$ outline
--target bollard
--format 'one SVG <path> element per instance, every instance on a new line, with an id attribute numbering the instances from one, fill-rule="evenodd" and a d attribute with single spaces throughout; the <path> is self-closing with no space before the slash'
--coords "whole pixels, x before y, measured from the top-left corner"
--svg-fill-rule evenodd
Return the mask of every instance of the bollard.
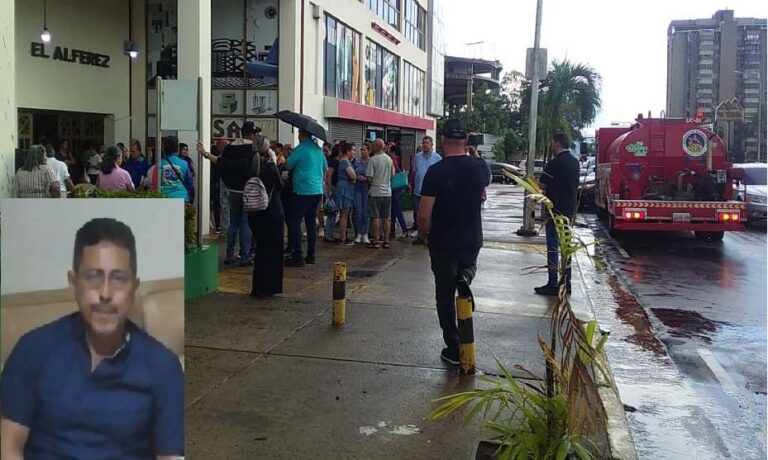
<path id="1" fill-rule="evenodd" d="M 459 295 L 456 300 L 457 312 L 457 321 L 459 340 L 459 358 L 461 369 L 461 373 L 465 375 L 475 374 L 475 349 L 473 328 L 472 311 L 473 310 L 471 297 Z"/>
<path id="2" fill-rule="evenodd" d="M 347 276 L 346 267 L 346 263 L 342 262 L 337 262 L 334 264 L 333 283 L 333 317 L 332 322 L 333 326 L 343 326 L 345 322 L 346 292 L 346 280 Z"/>

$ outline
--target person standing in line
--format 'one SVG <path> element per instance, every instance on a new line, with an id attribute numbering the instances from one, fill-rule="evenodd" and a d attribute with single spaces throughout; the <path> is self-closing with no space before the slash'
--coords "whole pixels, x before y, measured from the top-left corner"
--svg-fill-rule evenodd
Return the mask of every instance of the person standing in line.
<path id="1" fill-rule="evenodd" d="M 343 244 L 348 245 L 354 245 L 354 240 L 347 237 L 347 230 L 350 214 L 354 204 L 354 198 L 357 176 L 355 169 L 352 164 L 354 156 L 354 144 L 343 142 L 340 145 L 341 156 L 338 166 L 338 181 L 336 185 L 336 189 L 335 198 L 340 215 L 339 219 L 340 225 L 340 239 Z"/>
<path id="2" fill-rule="evenodd" d="M 289 233 L 292 255 L 290 259 L 286 261 L 286 266 L 297 267 L 315 263 L 315 255 L 317 232 L 317 211 L 323 195 L 323 182 L 327 169 L 327 165 L 322 150 L 315 142 L 309 132 L 300 129 L 298 138 L 300 143 L 287 158 L 285 163 L 288 169 L 292 171 L 292 178 L 294 194 L 292 198 L 293 203 Z M 307 257 L 302 259 L 302 238 L 301 223 L 303 219 L 307 232 Z"/>
<path id="3" fill-rule="evenodd" d="M 102 157 L 97 150 L 97 145 L 92 145 L 89 150 L 88 167 L 87 173 L 91 184 L 96 185 L 100 168 Z"/>
<path id="4" fill-rule="evenodd" d="M 219 171 L 224 186 L 228 192 L 229 224 L 227 235 L 226 254 L 224 263 L 228 265 L 236 263 L 238 259 L 234 256 L 235 244 L 239 237 L 239 266 L 248 266 L 252 263 L 251 258 L 252 234 L 247 217 L 243 211 L 243 191 L 246 183 L 251 176 L 252 170 L 252 162 L 255 154 L 254 145 L 258 128 L 251 122 L 245 122 L 241 129 L 242 138 L 236 139 L 226 146 L 218 160 Z"/>
<path id="5" fill-rule="evenodd" d="M 163 146 L 161 169 L 161 182 L 158 187 L 156 170 L 157 166 L 153 164 L 148 173 L 151 190 L 159 190 L 164 198 L 183 198 L 186 203 L 190 203 L 192 195 L 194 197 L 194 183 L 185 161 L 179 158 L 178 153 L 178 141 L 176 137 L 171 136 L 165 139 Z"/>
<path id="6" fill-rule="evenodd" d="M 101 190 L 119 191 L 128 190 L 134 190 L 133 182 L 129 173 L 118 166 L 118 160 L 120 153 L 117 147 L 110 146 L 105 152 L 98 177 L 96 185 Z"/>
<path id="7" fill-rule="evenodd" d="M 392 188 L 391 224 L 390 238 L 396 238 L 396 227 L 399 222 L 403 234 L 398 238 L 399 242 L 408 238 L 408 228 L 403 213 L 401 203 L 402 197 L 407 188 L 407 183 L 404 187 Z M 389 155 L 393 162 L 395 170 L 395 174 L 404 172 L 401 166 L 401 153 L 399 145 L 392 143 L 389 148 Z"/>
<path id="8" fill-rule="evenodd" d="M 129 143 L 129 155 L 125 163 L 124 169 L 129 172 L 135 189 L 138 189 L 141 185 L 146 177 L 150 166 L 144 156 L 142 155 L 141 144 L 138 139 L 132 139 Z"/>
<path id="9" fill-rule="evenodd" d="M 481 212 L 481 197 L 483 189 L 490 183 L 490 175 L 487 169 L 476 160 L 467 155 L 466 148 L 467 132 L 459 119 L 450 119 L 445 122 L 442 132 L 442 142 L 445 158 L 428 169 L 422 185 L 418 227 L 421 239 L 428 245 L 434 278 L 438 318 L 446 347 L 440 352 L 440 359 L 454 365 L 459 365 L 459 341 L 455 303 L 456 290 L 466 296 L 477 269 L 477 258 L 483 243 Z"/>
<path id="10" fill-rule="evenodd" d="M 58 198 L 61 196 L 60 185 L 53 170 L 47 164 L 45 149 L 42 145 L 32 145 L 25 155 L 23 166 L 17 172 L 15 178 L 15 196 L 18 198 Z"/>
<path id="11" fill-rule="evenodd" d="M 394 168 L 391 158 L 386 154 L 384 141 L 378 138 L 372 145 L 372 156 L 368 162 L 366 175 L 370 183 L 369 194 L 369 208 L 373 237 L 369 247 L 375 249 L 379 249 L 379 238 L 383 222 L 383 245 L 384 249 L 389 249 L 391 204 L 392 195 L 391 180 L 394 173 Z"/>
<path id="12" fill-rule="evenodd" d="M 269 199 L 268 206 L 265 210 L 247 213 L 251 230 L 255 237 L 254 267 L 252 277 L 251 297 L 269 297 L 282 293 L 283 271 L 284 215 L 281 195 L 283 184 L 277 166 L 273 160 L 274 152 L 265 151 L 259 153 L 259 161 L 254 161 L 254 174 L 261 179 Z"/>
<path id="13" fill-rule="evenodd" d="M 422 152 L 415 156 L 413 164 L 413 173 L 411 179 L 411 187 L 413 191 L 414 222 L 418 222 L 418 214 L 420 206 L 421 191 L 425 175 L 430 167 L 438 162 L 442 159 L 441 155 L 433 151 L 433 139 L 429 136 L 425 136 L 422 140 Z M 423 241 L 419 235 L 411 242 L 415 245 L 422 244 Z"/>
<path id="14" fill-rule="evenodd" d="M 324 237 L 323 241 L 331 243 L 336 241 L 334 238 L 334 232 L 336 221 L 341 209 L 336 196 L 336 188 L 339 178 L 339 165 L 342 154 L 342 143 L 337 143 L 331 149 L 330 155 L 326 156 L 327 167 L 325 179 L 325 201 L 332 200 L 335 204 L 336 208 L 336 212 L 332 213 L 324 213 L 325 223 Z"/>
<path id="15" fill-rule="evenodd" d="M 579 161 L 571 155 L 568 147 L 570 143 L 566 135 L 562 133 L 558 133 L 553 136 L 551 146 L 551 152 L 554 156 L 547 164 L 540 179 L 546 196 L 552 201 L 554 214 L 564 216 L 571 220 L 575 217 L 580 169 Z M 558 235 L 553 221 L 549 219 L 546 226 L 548 281 L 546 285 L 535 288 L 535 292 L 540 295 L 553 296 L 558 295 Z M 565 276 L 566 293 L 571 294 L 571 274 L 570 261 L 567 261 L 568 265 Z"/>
<path id="16" fill-rule="evenodd" d="M 366 179 L 367 167 L 369 160 L 369 143 L 364 143 L 360 149 L 360 158 L 355 161 L 354 167 L 357 179 L 355 184 L 354 205 L 354 215 L 356 236 L 355 243 L 369 245 L 370 241 L 368 234 L 370 224 L 368 212 L 368 203 L 369 185 Z"/>
<path id="17" fill-rule="evenodd" d="M 60 194 L 62 198 L 67 198 L 67 192 L 73 193 L 74 189 L 74 185 L 70 177 L 69 171 L 65 162 L 56 159 L 54 150 L 52 144 L 48 144 L 45 146 L 46 152 L 46 163 L 53 171 L 60 186 Z"/>

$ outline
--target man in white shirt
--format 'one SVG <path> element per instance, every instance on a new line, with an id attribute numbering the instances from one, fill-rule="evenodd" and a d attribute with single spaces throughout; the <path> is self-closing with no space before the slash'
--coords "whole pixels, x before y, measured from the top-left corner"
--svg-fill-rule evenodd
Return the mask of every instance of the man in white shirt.
<path id="1" fill-rule="evenodd" d="M 66 163 L 55 158 L 55 153 L 52 145 L 48 144 L 46 146 L 45 144 L 47 165 L 52 169 L 60 185 L 61 198 L 66 198 L 68 190 L 71 193 L 74 189 L 74 185 L 70 177 L 69 171 Z"/>

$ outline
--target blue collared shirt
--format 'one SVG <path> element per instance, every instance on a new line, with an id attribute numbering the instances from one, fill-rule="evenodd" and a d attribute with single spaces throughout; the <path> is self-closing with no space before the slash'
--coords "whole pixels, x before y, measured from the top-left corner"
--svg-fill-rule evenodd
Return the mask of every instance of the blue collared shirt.
<path id="1" fill-rule="evenodd" d="M 432 151 L 430 154 L 426 155 L 423 152 L 416 155 L 415 161 L 414 194 L 420 196 L 422 187 L 427 170 L 434 164 L 440 161 L 443 158 L 436 152 Z"/>
<path id="2" fill-rule="evenodd" d="M 112 358 L 106 358 L 92 372 L 90 351 L 86 341 L 85 325 L 78 311 L 25 334 L 15 346 L 6 363 L 0 378 L 0 409 L 4 418 L 31 429 L 24 451 L 24 458 L 36 460 L 61 459 L 153 459 L 158 455 L 184 455 L 184 378 L 180 363 L 174 353 L 129 321 L 126 327 L 130 339 Z"/>
<path id="3" fill-rule="evenodd" d="M 139 188 L 141 184 L 143 178 L 147 176 L 148 171 L 150 167 L 146 159 L 142 155 L 136 160 L 130 158 L 125 161 L 123 168 L 128 171 L 131 176 L 135 188 Z"/>

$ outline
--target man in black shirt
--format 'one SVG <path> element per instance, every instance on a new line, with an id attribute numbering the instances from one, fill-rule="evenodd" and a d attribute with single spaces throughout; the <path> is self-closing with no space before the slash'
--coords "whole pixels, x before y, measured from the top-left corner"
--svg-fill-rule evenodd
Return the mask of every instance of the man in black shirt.
<path id="1" fill-rule="evenodd" d="M 575 217 L 580 169 L 578 160 L 571 154 L 568 148 L 569 142 L 567 136 L 562 133 L 558 133 L 553 136 L 551 147 L 554 157 L 548 162 L 540 179 L 545 189 L 545 194 L 552 202 L 554 206 L 553 212 L 557 215 L 563 215 L 572 221 Z M 554 223 L 550 220 L 546 226 L 547 262 L 549 279 L 546 285 L 534 289 L 537 294 L 554 296 L 558 294 L 558 239 Z M 567 294 L 571 293 L 571 275 L 570 260 L 565 276 Z"/>
<path id="2" fill-rule="evenodd" d="M 467 132 L 458 119 L 448 119 L 445 124 L 442 132 L 443 160 L 431 166 L 427 172 L 423 183 L 418 218 L 419 235 L 429 246 L 432 270 L 435 278 L 437 311 L 446 347 L 440 354 L 442 360 L 455 365 L 459 365 L 459 342 L 456 318 L 455 301 L 456 289 L 462 285 L 467 286 L 475 276 L 477 259 L 483 240 L 481 214 L 482 195 L 484 188 L 490 184 L 490 175 L 485 166 L 467 154 L 466 149 Z"/>

